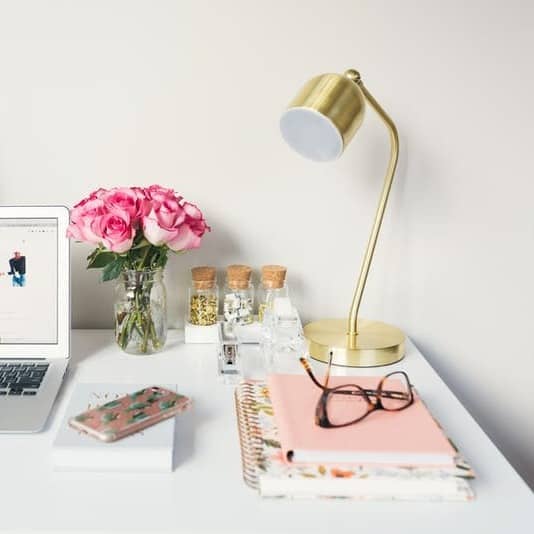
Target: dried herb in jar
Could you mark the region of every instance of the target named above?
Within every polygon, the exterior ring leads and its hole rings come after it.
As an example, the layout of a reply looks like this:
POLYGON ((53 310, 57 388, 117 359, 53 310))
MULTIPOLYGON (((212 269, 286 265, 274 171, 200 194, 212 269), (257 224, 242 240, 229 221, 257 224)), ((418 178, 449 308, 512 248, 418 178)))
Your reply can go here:
POLYGON ((216 272, 215 268, 206 266, 192 268, 192 287, 190 291, 189 306, 189 322, 194 325, 203 326, 209 326, 217 323, 218 315, 218 292, 216 284, 216 272))

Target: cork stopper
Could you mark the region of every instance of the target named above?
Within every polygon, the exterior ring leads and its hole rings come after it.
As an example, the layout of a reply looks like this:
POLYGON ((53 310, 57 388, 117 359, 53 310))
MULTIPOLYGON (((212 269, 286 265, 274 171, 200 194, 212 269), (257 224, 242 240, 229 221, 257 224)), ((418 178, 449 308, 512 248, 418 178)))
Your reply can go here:
POLYGON ((264 287, 274 289, 278 289, 283 287, 285 282, 287 268, 283 266, 279 265, 266 265, 261 268, 262 278, 262 283, 264 287))
POLYGON ((214 287, 216 283, 216 270, 214 267, 206 266, 199 266, 191 269, 192 275, 193 284, 196 289, 210 289, 214 287))
POLYGON ((248 288, 250 282, 252 270, 249 266, 243 265, 231 265, 227 267, 227 280, 228 286, 232 289, 244 289, 248 288))

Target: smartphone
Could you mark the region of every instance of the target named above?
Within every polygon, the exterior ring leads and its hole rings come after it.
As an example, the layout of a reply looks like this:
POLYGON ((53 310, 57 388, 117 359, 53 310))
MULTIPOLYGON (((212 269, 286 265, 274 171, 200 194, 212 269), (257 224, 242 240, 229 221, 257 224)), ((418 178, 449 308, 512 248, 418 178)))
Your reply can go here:
POLYGON ((188 409, 191 404, 190 398, 176 393, 167 389, 156 386, 152 386, 110 401, 97 407, 88 410, 76 416, 69 419, 69 426, 105 442, 113 442, 135 433, 166 419, 170 418, 188 409))

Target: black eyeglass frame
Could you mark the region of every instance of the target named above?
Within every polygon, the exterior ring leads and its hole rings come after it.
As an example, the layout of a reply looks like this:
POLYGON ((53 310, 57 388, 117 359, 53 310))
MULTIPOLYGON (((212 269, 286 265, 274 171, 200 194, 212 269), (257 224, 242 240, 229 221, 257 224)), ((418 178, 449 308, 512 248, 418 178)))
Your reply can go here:
POLYGON ((328 387, 332 358, 331 356, 329 363, 324 385, 319 382, 313 373, 309 364, 305 358, 300 358, 300 361, 314 384, 322 390, 322 393, 317 404, 315 414, 315 423, 322 428, 340 428, 352 425, 362 420, 372 413, 377 410, 394 411, 401 411, 407 408, 413 404, 414 400, 413 390, 408 375, 403 371, 395 371, 382 377, 376 389, 365 389, 356 384, 346 384, 331 388, 328 387), (328 402, 331 395, 353 395, 361 396, 367 403, 367 409, 366 413, 355 419, 345 423, 339 424, 335 424, 330 421, 327 408, 328 402), (384 383, 388 378, 394 377, 394 375, 403 375, 408 386, 408 393, 405 392, 383 389, 384 383), (382 400, 383 398, 403 400, 407 401, 405 405, 397 408, 392 408, 384 407, 382 400), (377 398, 373 403, 371 397, 377 398))

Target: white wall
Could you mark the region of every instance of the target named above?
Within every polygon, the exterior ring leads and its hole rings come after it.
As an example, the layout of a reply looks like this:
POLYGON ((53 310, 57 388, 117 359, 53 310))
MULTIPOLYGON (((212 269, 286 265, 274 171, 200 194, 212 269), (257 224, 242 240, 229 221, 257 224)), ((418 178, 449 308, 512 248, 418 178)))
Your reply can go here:
MULTIPOLYGON (((387 134, 371 111, 344 158, 333 164, 312 164, 291 153, 279 138, 277 122, 282 109, 300 85, 313 74, 357 67, 371 90, 396 121, 401 134, 402 158, 364 304, 364 316, 386 320, 403 327, 524 477, 534 484, 534 352, 532 343, 534 290, 532 181, 534 8, 532 2, 388 1, 138 1, 130 0, 46 1, 0 1, 0 203, 62 203, 70 205, 96 186, 159 183, 170 185, 201 206, 214 229, 200 251, 174 259, 168 273, 172 324, 180 324, 189 266, 206 262, 222 266, 237 260, 250 263, 279 262, 288 266, 294 296, 305 318, 342 315, 347 311, 388 156, 387 134)), ((87 248, 76 244, 73 251, 73 320, 76 327, 110 326, 112 287, 98 283, 97 273, 84 271, 87 248)))

